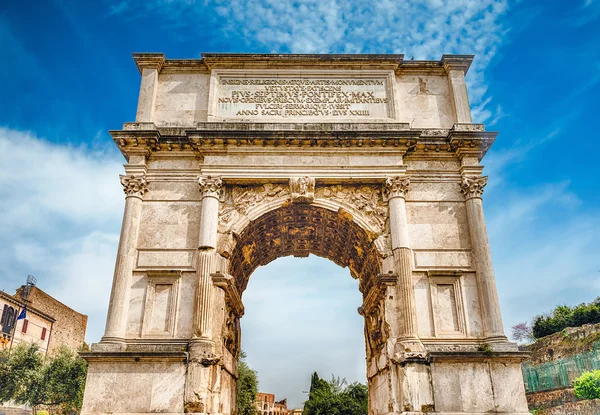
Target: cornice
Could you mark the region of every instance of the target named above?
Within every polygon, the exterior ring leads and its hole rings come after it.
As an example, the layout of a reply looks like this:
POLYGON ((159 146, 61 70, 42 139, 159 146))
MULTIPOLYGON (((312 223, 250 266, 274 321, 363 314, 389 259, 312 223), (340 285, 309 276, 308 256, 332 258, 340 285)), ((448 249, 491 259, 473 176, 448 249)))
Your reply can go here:
POLYGON ((404 55, 400 54, 258 54, 214 53, 201 53, 202 60, 209 70, 220 68, 228 68, 232 69, 239 68, 287 68, 314 67, 326 68, 387 69, 395 70, 402 63, 404 55))
POLYGON ((458 70, 463 71, 466 76, 469 69, 474 58, 474 55, 446 55, 446 54, 442 56, 440 62, 448 73, 451 70, 458 70))
POLYGON ((200 59, 167 59, 163 53, 133 53, 133 57, 140 72, 145 68, 155 68, 159 71, 172 72, 198 72, 207 73, 215 69, 347 69, 366 70, 370 69, 385 70, 392 70, 404 74, 437 74, 442 75, 451 70, 460 70, 467 73, 473 60, 473 55, 443 55, 440 60, 405 60, 403 54, 254 54, 232 53, 202 53, 200 59))
POLYGON ((142 71, 147 68, 156 69, 160 72, 164 63, 166 59, 164 53, 133 53, 132 56, 141 75, 142 71))
POLYGON ((149 125, 125 124, 125 130, 110 130, 111 136, 127 160, 131 154, 142 154, 147 157, 156 152, 191 152, 200 156, 205 152, 237 148, 241 150, 250 147, 258 149, 277 148, 284 152, 286 148, 334 151, 335 148, 346 148, 355 151, 379 151, 396 149, 406 155, 446 153, 461 156, 468 153, 481 159, 494 141, 497 133, 483 131, 483 125, 455 125, 451 130, 433 129, 412 129, 403 123, 389 124, 378 123, 366 124, 337 123, 309 124, 225 123, 198 123, 194 129, 176 128, 139 129, 151 127, 149 125))

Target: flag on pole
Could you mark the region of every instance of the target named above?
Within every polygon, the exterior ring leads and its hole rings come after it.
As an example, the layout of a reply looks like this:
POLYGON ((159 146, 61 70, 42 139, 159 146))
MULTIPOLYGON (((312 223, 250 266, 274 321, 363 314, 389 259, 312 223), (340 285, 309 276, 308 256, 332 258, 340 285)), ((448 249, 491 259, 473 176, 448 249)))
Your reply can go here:
POLYGON ((17 318, 17 320, 24 319, 26 318, 26 304, 17 318))

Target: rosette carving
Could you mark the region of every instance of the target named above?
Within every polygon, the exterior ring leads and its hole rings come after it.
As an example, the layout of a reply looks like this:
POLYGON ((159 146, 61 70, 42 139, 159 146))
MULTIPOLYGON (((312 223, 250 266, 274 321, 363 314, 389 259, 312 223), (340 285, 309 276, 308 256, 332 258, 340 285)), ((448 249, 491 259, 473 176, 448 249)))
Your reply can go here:
POLYGON ((123 186, 124 193, 128 196, 133 196, 137 197, 142 198, 143 194, 148 191, 148 183, 144 175, 120 175, 120 182, 123 186))
POLYGON ((222 182, 221 178, 217 177, 212 177, 210 175, 206 176, 199 176, 199 186, 202 198, 207 197, 213 197, 218 198, 220 194, 222 187, 222 182))
POLYGON ((482 176, 480 177, 463 177, 460 184, 461 188, 461 193, 463 193, 467 199, 474 198, 480 198, 482 194, 487 183, 488 177, 486 176, 482 176))
POLYGON ((397 197, 405 197, 407 191, 410 184, 410 180, 409 177, 403 176, 394 176, 392 177, 387 177, 384 183, 384 196, 386 200, 388 200, 397 197))

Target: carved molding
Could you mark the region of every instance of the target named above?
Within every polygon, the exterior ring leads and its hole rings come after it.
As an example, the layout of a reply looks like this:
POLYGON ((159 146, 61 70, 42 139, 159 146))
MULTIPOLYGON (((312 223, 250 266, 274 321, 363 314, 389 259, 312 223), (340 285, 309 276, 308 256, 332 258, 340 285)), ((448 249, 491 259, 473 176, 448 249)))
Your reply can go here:
POLYGON ((404 198, 408 190, 410 183, 410 178, 406 176, 394 176, 392 177, 386 177, 384 184, 384 196, 385 200, 389 200, 396 197, 400 197, 404 198))
POLYGON ((272 201, 289 195, 289 186, 278 184, 267 183, 263 185, 233 186, 225 188, 225 192, 219 215, 219 232, 226 233, 231 224, 235 223, 239 217, 246 214, 250 208, 261 203, 266 204, 272 201))
MULTIPOLYGON (((387 287, 391 285, 396 285, 397 281, 397 275, 392 273, 386 274, 378 274, 376 282, 371 288, 364 299, 363 304, 360 308, 367 314, 378 302, 384 298, 385 292, 387 287)), ((360 310, 358 314, 361 314, 360 310)))
POLYGON ((148 183, 146 179, 145 175, 120 175, 120 181, 124 189, 124 193, 128 196, 132 196, 142 198, 143 194, 148 191, 148 183))
POLYGON ((367 356, 369 357, 383 348, 390 335, 389 326, 385 318, 385 294, 388 286, 396 285, 397 275, 391 274, 379 274, 376 281, 371 287, 364 299, 362 306, 358 308, 358 313, 365 318, 365 334, 367 350, 367 356))
POLYGON ((304 176, 300 177, 294 177, 290 178, 290 184, 291 198, 292 202, 299 202, 310 203, 314 200, 315 194, 315 179, 308 176, 304 176))
POLYGON ((244 307, 239 293, 236 287, 234 278, 230 275, 217 272, 210 275, 214 285, 222 289, 225 294, 225 319, 222 327, 221 334, 224 347, 231 352, 234 357, 237 357, 240 349, 241 337, 240 319, 244 313, 244 307))
POLYGON ((473 177, 469 177, 463 176, 460 185, 461 189, 461 193, 464 194, 466 199, 475 198, 480 198, 482 194, 487 183, 488 177, 486 176, 473 177))
POLYGON ((382 198, 382 192, 378 187, 365 185, 332 185, 328 186, 318 187, 315 192, 316 198, 333 200, 343 205, 345 205, 361 213, 366 221, 375 229, 381 233, 384 231, 388 210, 382 198))
POLYGON ((199 187, 202 198, 211 197, 218 198, 220 194, 222 187, 222 182, 221 178, 217 177, 212 177, 210 175, 206 176, 200 176, 198 180, 199 184, 199 187))
POLYGON ((235 281, 233 276, 219 272, 211 274, 211 277, 214 285, 224 290, 226 298, 227 303, 235 313, 237 317, 243 316, 244 312, 244 307, 239 293, 235 284, 235 281))

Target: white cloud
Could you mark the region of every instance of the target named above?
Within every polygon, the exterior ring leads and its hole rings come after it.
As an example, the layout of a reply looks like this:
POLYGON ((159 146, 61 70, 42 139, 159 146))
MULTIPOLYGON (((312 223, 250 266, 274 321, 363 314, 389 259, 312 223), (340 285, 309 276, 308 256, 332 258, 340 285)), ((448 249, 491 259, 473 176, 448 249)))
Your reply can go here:
POLYGON ((10 293, 23 283, 28 273, 37 276, 39 287, 64 303, 89 316, 87 339, 95 342, 102 336, 111 283, 124 200, 117 176, 122 171, 121 156, 115 151, 95 151, 52 143, 39 138, 32 133, 0 128, 0 212, 0 246, 0 261, 3 265, 0 288, 10 293))
POLYGON ((500 21, 508 8, 508 0, 453 0, 405 1, 381 0, 372 2, 357 0, 218 0, 204 2, 189 0, 133 0, 110 6, 110 13, 128 17, 136 15, 160 14, 165 24, 192 27, 203 21, 210 20, 219 28, 222 36, 243 38, 248 45, 257 45, 271 52, 314 53, 404 53, 407 59, 439 59, 442 54, 475 54, 476 58, 469 76, 470 96, 476 121, 483 122, 492 114, 481 105, 485 100, 486 86, 484 80, 484 71, 500 44, 505 31, 500 21))

